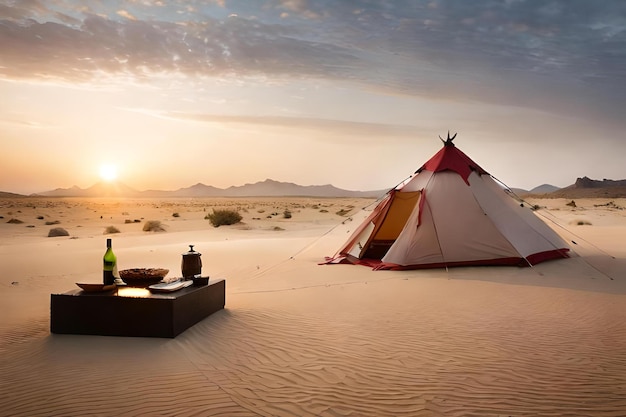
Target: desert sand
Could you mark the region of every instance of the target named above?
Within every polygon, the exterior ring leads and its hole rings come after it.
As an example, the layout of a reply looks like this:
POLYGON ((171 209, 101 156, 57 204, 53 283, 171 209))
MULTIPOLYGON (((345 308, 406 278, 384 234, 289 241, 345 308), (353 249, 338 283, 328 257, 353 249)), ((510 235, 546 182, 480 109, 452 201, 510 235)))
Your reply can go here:
POLYGON ((325 199, 299 198, 131 200, 0 198, 0 306, 0 415, 17 416, 396 416, 625 416, 626 408, 626 200, 584 199, 569 207, 563 199, 533 200, 542 208, 537 212, 572 245, 573 257, 528 267, 477 267, 408 271, 373 271, 363 266, 319 264, 337 250, 364 217, 372 199, 325 199), (64 335, 49 333, 50 294, 73 290, 78 282, 99 282, 106 238, 111 237, 120 268, 158 267, 171 269, 168 278, 180 275, 181 254, 192 244, 202 254, 204 275, 227 280, 226 307, 173 339, 64 335), (244 217, 241 224, 215 228, 203 217, 214 208, 237 208, 244 217), (160 220, 165 232, 143 232, 142 226, 148 220, 160 220), (46 237, 52 227, 64 227, 71 236, 46 237), (115 226, 121 233, 103 234, 108 226, 115 226))

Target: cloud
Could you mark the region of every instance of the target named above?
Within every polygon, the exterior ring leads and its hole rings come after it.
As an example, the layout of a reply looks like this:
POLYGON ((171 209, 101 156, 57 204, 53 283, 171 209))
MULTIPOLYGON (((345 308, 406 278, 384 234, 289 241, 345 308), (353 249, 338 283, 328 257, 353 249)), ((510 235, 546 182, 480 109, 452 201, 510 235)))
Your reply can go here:
POLYGON ((125 18, 129 20, 137 20, 137 18, 127 11, 125 10, 118 10, 116 13, 116 14, 125 18))
POLYGON ((476 101, 521 106, 583 116, 588 114, 619 122, 626 95, 626 2, 609 0, 601 2, 555 0, 547 2, 485 0, 466 2, 446 0, 389 2, 277 0, 260 3, 225 3, 221 1, 195 4, 193 13, 184 8, 184 3, 128 2, 116 9, 106 10, 102 3, 86 2, 82 8, 62 8, 63 3, 32 1, 0 6, 0 42, 4 46, 0 63, 0 76, 12 79, 56 79, 68 82, 97 82, 105 75, 148 81, 153 74, 173 73, 196 79, 225 77, 318 78, 358 84, 367 89, 439 99, 476 101))
MULTIPOLYGON (((283 129, 310 130, 326 134, 351 136, 360 143, 372 141, 380 145, 380 138, 385 137, 387 142, 394 140, 413 140, 418 135, 423 135, 423 130, 415 126, 396 124, 368 122, 360 122, 319 118, 271 116, 247 116, 182 112, 172 112, 147 109, 127 109, 128 110, 155 117, 205 123, 215 123, 225 125, 249 125, 271 127, 283 129)), ((325 137, 319 137, 322 141, 325 137)))
POLYGON ((2 73, 6 78, 58 78, 65 81, 78 82, 97 80, 101 73, 132 75, 140 79, 153 73, 172 72, 195 76, 217 77, 236 74, 245 75, 266 74, 284 76, 290 75, 323 77, 338 73, 343 66, 358 63, 348 52, 332 45, 296 40, 290 33, 290 29, 260 24, 237 18, 220 21, 210 19, 200 22, 177 23, 134 19, 129 12, 120 12, 127 20, 121 22, 95 15, 85 15, 79 28, 54 22, 40 23, 30 19, 20 21, 4 20, 0 26, 0 42, 8 47, 3 50, 2 73))

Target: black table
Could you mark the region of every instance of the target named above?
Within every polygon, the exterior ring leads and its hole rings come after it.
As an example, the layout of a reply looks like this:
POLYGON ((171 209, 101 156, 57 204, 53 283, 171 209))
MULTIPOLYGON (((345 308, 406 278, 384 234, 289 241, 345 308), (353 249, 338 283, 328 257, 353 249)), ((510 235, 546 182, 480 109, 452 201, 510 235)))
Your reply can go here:
POLYGON ((187 287, 171 293, 153 293, 144 288, 120 287, 109 292, 88 292, 78 289, 60 294, 51 294, 50 328, 52 333, 121 336, 158 337, 175 337, 187 329, 225 306, 225 279, 209 280, 209 285, 187 287))

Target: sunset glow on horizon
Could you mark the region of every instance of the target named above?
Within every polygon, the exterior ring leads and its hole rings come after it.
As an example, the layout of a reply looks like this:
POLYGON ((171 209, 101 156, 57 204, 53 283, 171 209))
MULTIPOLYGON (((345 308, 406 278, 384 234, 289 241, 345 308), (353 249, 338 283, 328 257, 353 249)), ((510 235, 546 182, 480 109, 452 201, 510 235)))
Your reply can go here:
POLYGON ((270 179, 308 185, 330 184, 347 190, 377 190, 398 184, 440 149, 439 134, 458 133, 455 144, 489 172, 511 187, 532 188, 546 182, 563 188, 580 177, 626 179, 623 166, 626 96, 626 9, 622 1, 571 3, 564 0, 545 2, 464 2, 445 0, 383 2, 271 1, 76 2, 59 0, 44 2, 0 2, 0 111, 0 190, 26 194, 75 185, 84 188, 97 182, 117 180, 139 190, 154 189, 173 190, 200 182, 222 188, 270 179))

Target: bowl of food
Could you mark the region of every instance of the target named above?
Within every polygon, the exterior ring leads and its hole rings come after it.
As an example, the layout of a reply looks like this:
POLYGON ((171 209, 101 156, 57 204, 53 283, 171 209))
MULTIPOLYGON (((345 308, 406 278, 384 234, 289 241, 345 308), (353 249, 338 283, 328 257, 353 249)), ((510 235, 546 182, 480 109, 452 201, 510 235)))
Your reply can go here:
POLYGON ((129 286, 136 287, 147 287, 160 282, 169 273, 169 269, 157 268, 133 268, 119 271, 120 278, 129 286))

